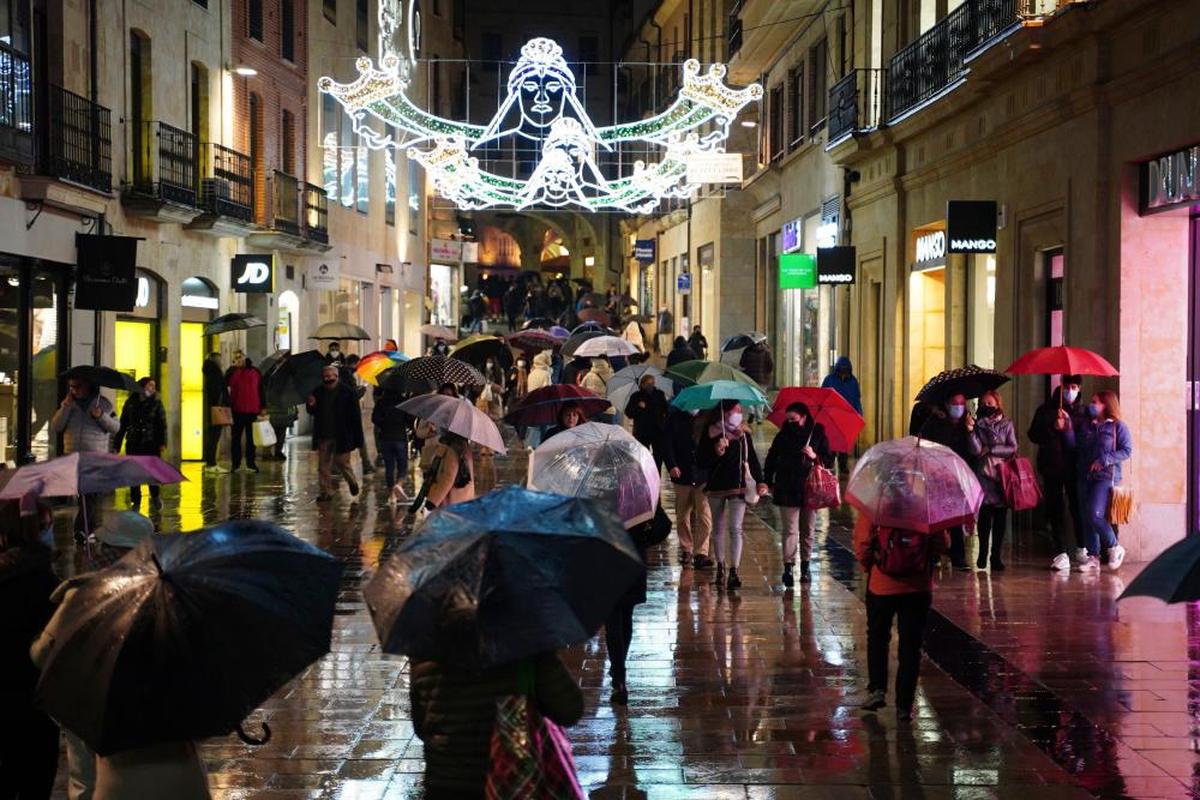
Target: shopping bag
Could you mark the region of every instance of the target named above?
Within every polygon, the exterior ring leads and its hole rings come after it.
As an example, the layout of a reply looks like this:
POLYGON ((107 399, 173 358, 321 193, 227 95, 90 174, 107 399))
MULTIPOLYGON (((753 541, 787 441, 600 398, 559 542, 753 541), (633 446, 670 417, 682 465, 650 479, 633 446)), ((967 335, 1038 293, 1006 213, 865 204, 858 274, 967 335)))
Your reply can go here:
POLYGON ((1114 525, 1124 525, 1129 523, 1131 519, 1135 502, 1133 489, 1114 485, 1111 487, 1107 511, 1107 521, 1114 525))
POLYGON ((1032 463, 1026 458, 1018 456, 1001 461, 998 466, 1001 486, 1006 504, 1017 512, 1032 509, 1040 503, 1042 495, 1032 463))
POLYGON ((837 475, 822 465, 815 464, 806 481, 804 497, 804 505, 807 510, 817 510, 827 508, 838 508, 841 504, 840 486, 837 475))
POLYGON ((252 428, 253 442, 256 447, 273 447, 277 442, 277 438, 274 430, 269 421, 260 419, 254 422, 252 428))
POLYGON ((754 478, 748 462, 743 461, 743 477, 744 485, 743 498, 745 503, 750 506, 758 505, 760 497, 757 490, 758 485, 754 478))
POLYGON ((232 426, 233 422, 233 415, 231 407, 225 406, 211 406, 210 424, 213 426, 232 426))

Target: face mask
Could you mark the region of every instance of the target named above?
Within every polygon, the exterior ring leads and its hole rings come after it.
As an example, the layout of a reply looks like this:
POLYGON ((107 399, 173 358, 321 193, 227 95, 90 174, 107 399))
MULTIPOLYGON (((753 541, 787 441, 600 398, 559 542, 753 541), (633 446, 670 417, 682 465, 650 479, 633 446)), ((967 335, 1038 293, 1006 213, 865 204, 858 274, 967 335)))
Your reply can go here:
POLYGON ((786 425, 791 428, 796 429, 801 428, 803 424, 800 420, 786 419, 786 425))
POLYGON ((739 412, 734 412, 728 415, 727 420, 728 424, 733 427, 740 426, 743 420, 743 415, 739 412))
POLYGON ((977 412, 979 417, 986 418, 995 415, 998 411, 997 407, 983 405, 978 408, 977 412))
POLYGON ((1069 404, 1073 404, 1077 399, 1079 395, 1079 389, 1068 389, 1064 395, 1065 402, 1069 404))
POLYGON ((948 407, 948 412, 950 417, 955 420, 960 419, 965 415, 965 405, 952 405, 948 407))
POLYGON ((1104 409, 1103 405, 1099 403, 1090 403, 1087 409, 1088 415, 1092 418, 1099 418, 1104 409))
POLYGON ((333 385, 337 383, 337 378, 324 378, 323 383, 328 386, 333 385))

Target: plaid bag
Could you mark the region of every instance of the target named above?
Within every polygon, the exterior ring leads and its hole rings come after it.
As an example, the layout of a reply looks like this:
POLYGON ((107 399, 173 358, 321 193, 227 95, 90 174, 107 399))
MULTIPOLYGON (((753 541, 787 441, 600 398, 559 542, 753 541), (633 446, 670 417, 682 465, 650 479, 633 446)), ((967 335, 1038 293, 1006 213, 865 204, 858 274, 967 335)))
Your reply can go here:
POLYGON ((814 465, 805 483, 804 502, 806 510, 817 510, 825 508, 838 508, 841 504, 840 485, 837 475, 819 463, 814 465))

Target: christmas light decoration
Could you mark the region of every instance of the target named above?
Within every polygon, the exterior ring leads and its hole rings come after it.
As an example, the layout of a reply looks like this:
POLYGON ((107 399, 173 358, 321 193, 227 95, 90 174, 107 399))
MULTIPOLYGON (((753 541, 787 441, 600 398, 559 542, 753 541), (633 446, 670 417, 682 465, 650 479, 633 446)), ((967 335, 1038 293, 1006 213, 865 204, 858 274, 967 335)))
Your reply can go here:
POLYGON ((407 156, 428 169, 438 193, 464 210, 493 207, 649 211, 662 200, 691 197, 699 187, 686 181, 688 156, 698 153, 722 152, 732 123, 743 108, 763 95, 757 83, 737 90, 725 84, 725 66, 715 63, 705 73, 694 58, 682 63, 682 86, 675 101, 662 113, 644 120, 596 128, 577 93, 576 79, 557 43, 544 37, 527 41, 507 80, 507 94, 489 124, 483 126, 443 118, 419 108, 407 95, 411 78, 406 60, 393 51, 385 51, 376 69, 369 58, 357 59, 358 78, 345 85, 323 76, 317 87, 340 101, 368 148, 405 148, 407 156), (490 171, 483 156, 509 143, 536 161, 527 179, 490 171), (596 155, 636 141, 659 158, 635 160, 622 174, 605 174, 614 168, 596 155))

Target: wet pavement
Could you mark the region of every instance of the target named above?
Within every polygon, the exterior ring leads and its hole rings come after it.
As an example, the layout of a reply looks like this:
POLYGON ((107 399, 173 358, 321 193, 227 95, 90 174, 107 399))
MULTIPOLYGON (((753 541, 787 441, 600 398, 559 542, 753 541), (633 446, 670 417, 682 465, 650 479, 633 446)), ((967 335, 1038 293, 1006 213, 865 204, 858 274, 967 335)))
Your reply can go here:
MULTIPOLYGON (((869 716, 856 710, 865 682, 866 623, 860 576, 847 549, 850 518, 844 511, 820 522, 813 584, 785 592, 778 581, 781 565, 775 511, 765 503, 747 516, 742 589, 731 594, 711 585, 712 573, 679 568, 674 537, 650 554, 648 603, 637 608, 629 666, 629 707, 611 707, 602 636, 563 655, 585 691, 586 716, 569 731, 582 784, 592 798, 785 800, 789 798, 1180 798, 1200 795, 1200 634, 1200 611, 1146 599, 1114 601, 1138 568, 1128 564, 1118 573, 1059 576, 1016 557, 1004 575, 944 573, 935 598, 915 721, 899 726, 891 709, 869 716)), ((306 439, 295 438, 287 462, 260 462, 262 473, 208 476, 185 464, 190 483, 164 490, 164 508, 154 515, 163 530, 189 530, 232 517, 271 519, 333 553, 347 565, 330 654, 279 692, 250 718, 270 722, 274 735, 268 745, 250 748, 231 736, 202 746, 216 798, 420 798, 423 763, 408 709, 407 663, 380 652, 360 591, 367 573, 409 534, 402 517, 385 503, 381 469, 354 503, 345 492, 331 504, 317 504, 315 459, 306 439)), ((497 460, 500 484, 523 478, 524 453, 497 460)))

